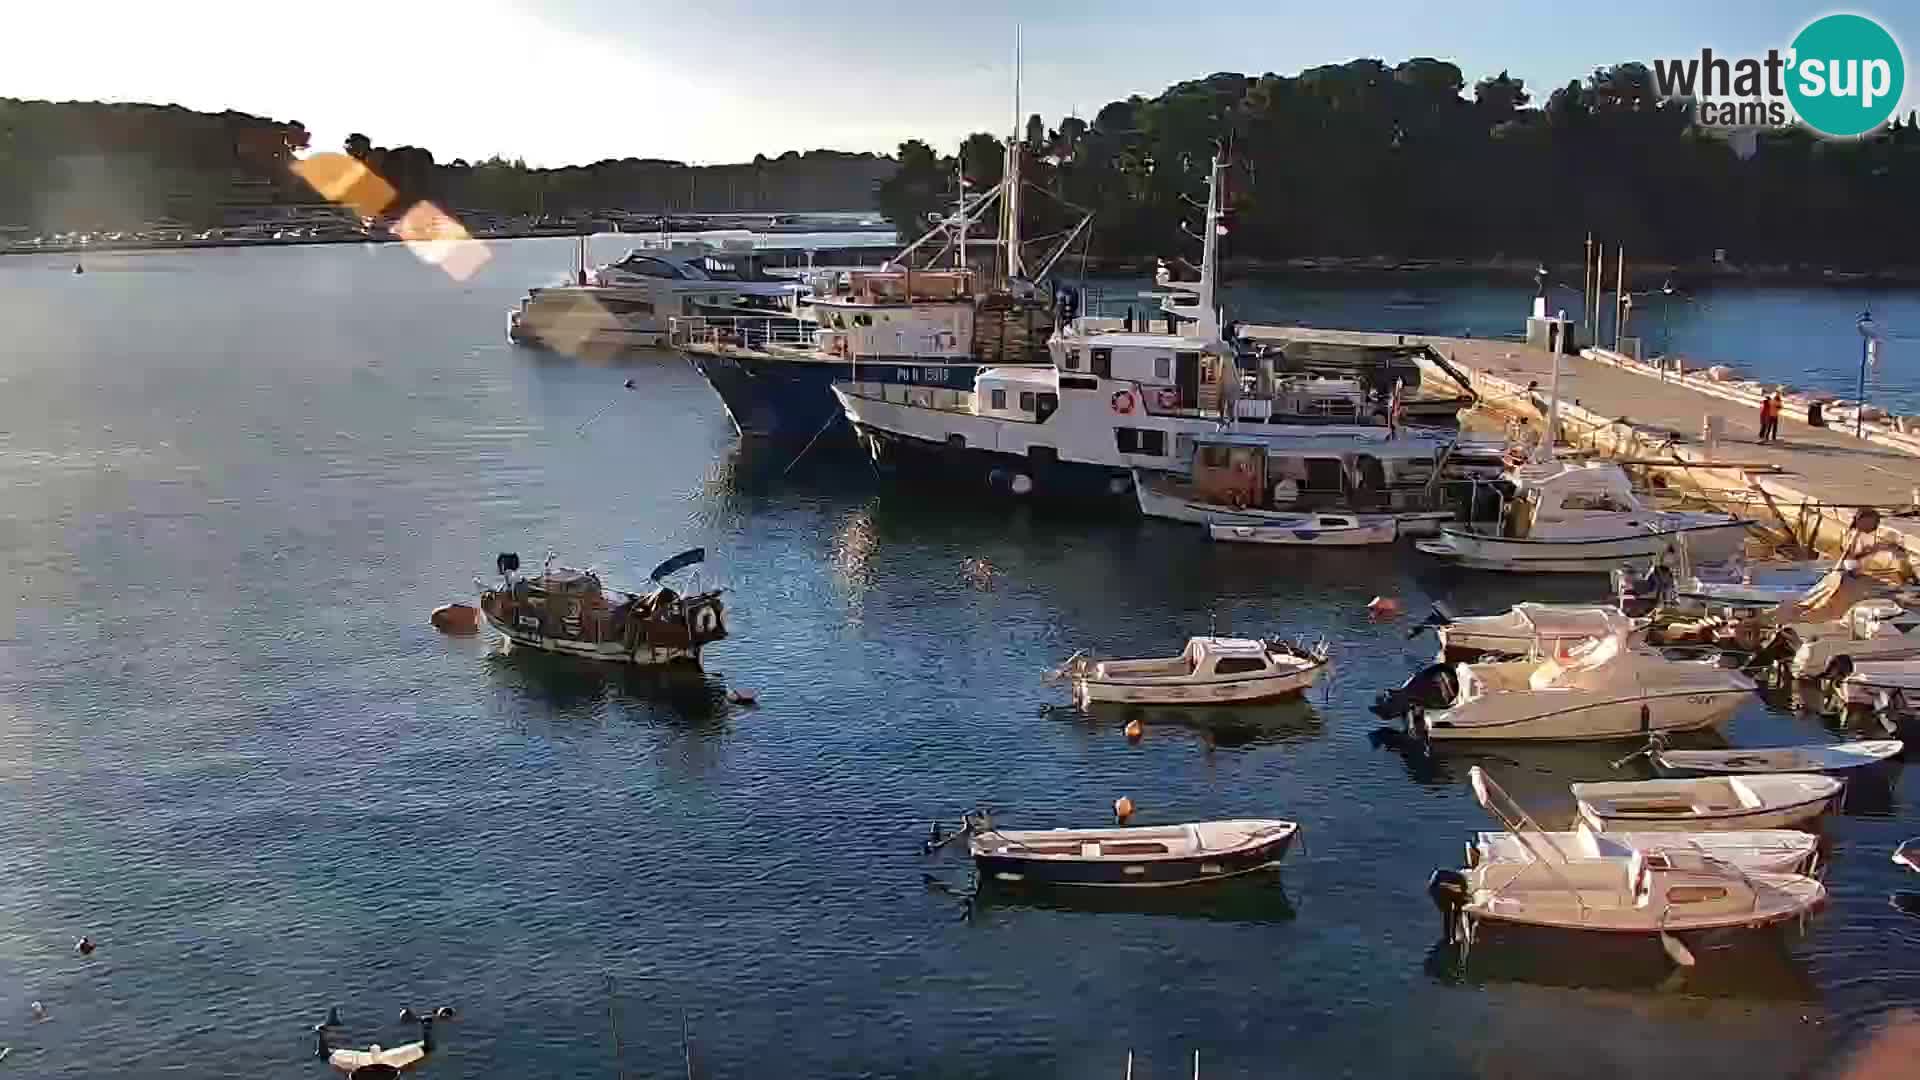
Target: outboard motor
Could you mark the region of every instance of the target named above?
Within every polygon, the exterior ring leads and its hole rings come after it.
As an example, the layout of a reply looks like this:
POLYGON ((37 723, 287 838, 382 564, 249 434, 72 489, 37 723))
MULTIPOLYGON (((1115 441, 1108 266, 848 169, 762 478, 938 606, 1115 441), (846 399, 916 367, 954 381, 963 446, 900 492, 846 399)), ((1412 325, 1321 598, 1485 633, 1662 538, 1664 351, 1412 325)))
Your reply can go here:
POLYGON ((1449 945, 1457 944, 1457 929, 1460 913, 1464 908, 1471 894, 1470 882, 1462 871, 1437 868, 1431 875, 1427 888, 1428 895, 1442 916, 1442 940, 1449 945))
POLYGON ((496 565, 499 575, 504 577, 520 569, 520 560, 517 553, 508 552, 497 554, 496 565))
POLYGON ((1645 576, 1636 577, 1623 570, 1615 571, 1615 582, 1622 612, 1630 617, 1638 618, 1647 616, 1660 606, 1672 603, 1676 598, 1676 585, 1673 571, 1663 563, 1652 566, 1645 576))
POLYGON ((1444 709, 1450 707, 1458 697, 1458 680, 1451 663, 1439 662, 1430 665, 1411 676, 1401 687, 1380 692, 1369 709, 1383 719, 1396 719, 1406 716, 1415 709, 1444 709))

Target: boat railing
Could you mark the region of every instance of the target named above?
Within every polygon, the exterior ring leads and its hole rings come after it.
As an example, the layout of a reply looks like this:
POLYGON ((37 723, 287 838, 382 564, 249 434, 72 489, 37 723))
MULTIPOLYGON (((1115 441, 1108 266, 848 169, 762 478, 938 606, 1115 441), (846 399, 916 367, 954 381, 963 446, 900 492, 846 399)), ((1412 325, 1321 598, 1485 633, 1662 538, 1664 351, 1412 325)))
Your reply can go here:
POLYGON ((771 345, 799 348, 814 348, 819 327, 817 323, 788 316, 680 316, 669 319, 669 344, 678 348, 699 348, 718 350, 730 348, 763 349, 771 345))

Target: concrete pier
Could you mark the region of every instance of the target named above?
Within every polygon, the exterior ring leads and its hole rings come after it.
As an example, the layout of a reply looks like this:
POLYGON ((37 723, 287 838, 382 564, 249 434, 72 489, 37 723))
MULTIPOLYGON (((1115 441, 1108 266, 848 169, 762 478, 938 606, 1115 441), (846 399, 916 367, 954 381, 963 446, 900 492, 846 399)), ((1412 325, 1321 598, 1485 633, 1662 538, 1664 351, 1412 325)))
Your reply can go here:
MULTIPOLYGON (((1835 552, 1857 507, 1880 507, 1884 532, 1898 536, 1910 552, 1920 556, 1920 508, 1914 505, 1920 472, 1920 441, 1885 423, 1868 423, 1868 438, 1855 438, 1850 408, 1844 421, 1829 411, 1829 428, 1808 427, 1805 410, 1790 399, 1781 419, 1780 442, 1758 442, 1758 396, 1750 387, 1662 379, 1656 369, 1590 350, 1589 355, 1560 357, 1560 441, 1619 459, 1671 461, 1672 465, 1645 469, 1650 480, 1754 520, 1799 548, 1835 552), (1710 415, 1724 418, 1722 432, 1711 455, 1703 440, 1704 419, 1710 415)), ((1249 327, 1248 337, 1272 339, 1286 337, 1364 345, 1426 344, 1468 375, 1485 408, 1543 423, 1553 376, 1553 354, 1512 341, 1281 327, 1249 327)))

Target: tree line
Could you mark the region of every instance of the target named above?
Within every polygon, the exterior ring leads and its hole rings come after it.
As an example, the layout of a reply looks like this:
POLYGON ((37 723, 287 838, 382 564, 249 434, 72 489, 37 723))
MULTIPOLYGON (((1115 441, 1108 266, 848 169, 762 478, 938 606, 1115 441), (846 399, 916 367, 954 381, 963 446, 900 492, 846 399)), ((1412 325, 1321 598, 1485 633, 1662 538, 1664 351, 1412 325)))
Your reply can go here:
MULTIPOLYGON (((1186 198, 1202 198, 1210 160, 1218 149, 1229 159, 1229 254, 1268 259, 1320 256, 1481 257, 1578 265, 1588 233, 1639 258, 1685 263, 1709 261, 1720 248, 1737 265, 1815 264, 1865 269, 1919 265, 1920 216, 1913 213, 1913 193, 1920 190, 1920 133, 1912 114, 1861 140, 1828 140, 1796 127, 1732 133, 1696 125, 1691 101, 1662 98, 1646 65, 1623 62, 1552 90, 1543 102, 1504 70, 1468 86, 1456 64, 1418 57, 1391 67, 1374 58, 1312 68, 1293 76, 1221 73, 1107 104, 1090 120, 1069 116, 1052 127, 1033 115, 1019 136, 1028 181, 1095 214, 1090 251, 1105 258, 1184 253, 1198 249, 1179 239, 1181 223, 1200 224, 1186 198)), ((946 156, 918 139, 900 145, 897 169, 880 188, 880 208, 905 234, 923 232, 928 214, 951 209, 961 178, 985 186, 999 181, 1006 144, 979 132, 946 156)), ((1066 212, 1040 199, 1042 217, 1058 221, 1066 212)))

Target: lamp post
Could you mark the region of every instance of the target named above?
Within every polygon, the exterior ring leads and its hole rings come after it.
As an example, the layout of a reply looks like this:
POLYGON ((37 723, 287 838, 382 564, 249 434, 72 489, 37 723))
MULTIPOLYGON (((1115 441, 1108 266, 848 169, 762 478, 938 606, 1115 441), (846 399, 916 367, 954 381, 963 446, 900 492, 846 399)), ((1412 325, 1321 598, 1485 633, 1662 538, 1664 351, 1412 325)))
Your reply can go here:
POLYGON ((1670 318, 1671 297, 1675 293, 1669 278, 1663 284, 1661 290, 1663 297, 1662 320, 1662 354, 1663 368, 1667 358, 1671 353, 1670 318))
POLYGON ((1868 366, 1872 359, 1876 343, 1879 339, 1879 329, 1869 309, 1863 311, 1856 321, 1856 328, 1862 339, 1862 346, 1856 407, 1856 437, 1861 437, 1863 433, 1865 401, 1864 397, 1865 377, 1868 366))

